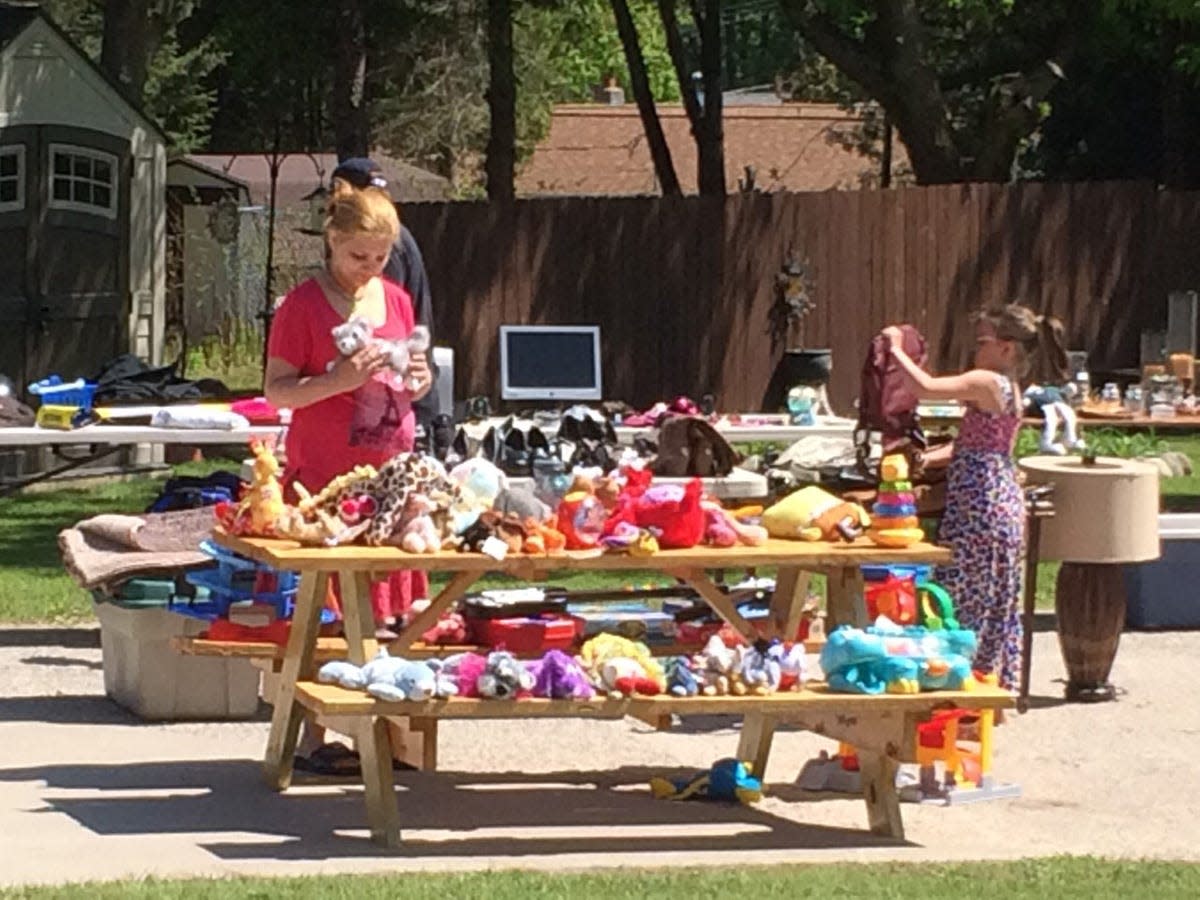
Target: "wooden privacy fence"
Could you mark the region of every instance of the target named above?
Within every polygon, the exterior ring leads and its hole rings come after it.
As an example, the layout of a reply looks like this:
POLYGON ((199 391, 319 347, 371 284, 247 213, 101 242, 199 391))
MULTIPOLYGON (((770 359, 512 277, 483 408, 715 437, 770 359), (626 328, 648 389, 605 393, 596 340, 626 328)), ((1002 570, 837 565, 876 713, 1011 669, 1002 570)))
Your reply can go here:
POLYGON ((731 195, 727 198, 573 198, 519 201, 507 210, 481 203, 413 204, 401 212, 422 247, 433 288, 436 340, 456 350, 456 393, 461 397, 482 394, 498 399, 498 326, 505 323, 598 324, 602 327, 604 395, 641 407, 657 399, 713 392, 722 410, 760 409, 785 347, 771 345, 769 309, 776 300, 775 278, 791 248, 810 265, 818 306, 806 322, 806 345, 831 348, 835 367, 830 391, 837 410, 849 414, 866 345, 877 330, 890 322, 912 322, 929 338, 938 367, 960 366, 972 341, 966 313, 982 304, 1012 300, 1058 315, 1067 323, 1072 348, 1089 349, 1094 370, 1137 365, 1141 330, 1165 323, 1168 292, 1200 286, 1200 194, 1163 192, 1150 183, 972 184, 877 191, 731 195))

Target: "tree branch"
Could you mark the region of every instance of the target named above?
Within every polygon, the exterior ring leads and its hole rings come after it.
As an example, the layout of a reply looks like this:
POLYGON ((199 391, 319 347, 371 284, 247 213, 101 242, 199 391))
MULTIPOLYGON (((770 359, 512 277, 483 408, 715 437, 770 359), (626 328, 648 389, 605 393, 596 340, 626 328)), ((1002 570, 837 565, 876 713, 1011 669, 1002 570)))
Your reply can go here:
MULTIPOLYGON (((881 66, 866 51, 861 42, 845 34, 833 19, 826 14, 801 10, 795 0, 783 5, 784 12, 791 20, 794 26, 813 47, 847 76, 862 86, 867 93, 882 102, 889 91, 888 81, 881 66)), ((808 4, 803 5, 807 10, 808 4)))
POLYGON ((681 196, 682 192, 649 85, 644 61, 636 28, 626 0, 610 0, 629 69, 631 86, 635 97, 662 192, 664 196, 681 196))
POLYGON ((681 93, 682 102, 690 122, 693 136, 699 139, 702 113, 687 65, 685 50, 675 12, 675 0, 656 0, 665 33, 668 51, 676 73, 681 93))

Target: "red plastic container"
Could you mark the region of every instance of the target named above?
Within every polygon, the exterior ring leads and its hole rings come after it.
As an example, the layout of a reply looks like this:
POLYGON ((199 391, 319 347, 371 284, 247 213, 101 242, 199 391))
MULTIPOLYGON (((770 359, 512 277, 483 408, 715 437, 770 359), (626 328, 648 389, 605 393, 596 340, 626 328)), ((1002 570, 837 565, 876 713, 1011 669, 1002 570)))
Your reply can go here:
POLYGON ((516 653, 533 652, 555 649, 567 650, 573 647, 582 630, 582 622, 570 616, 552 615, 543 616, 488 619, 474 618, 468 620, 468 629, 472 640, 476 643, 516 653))

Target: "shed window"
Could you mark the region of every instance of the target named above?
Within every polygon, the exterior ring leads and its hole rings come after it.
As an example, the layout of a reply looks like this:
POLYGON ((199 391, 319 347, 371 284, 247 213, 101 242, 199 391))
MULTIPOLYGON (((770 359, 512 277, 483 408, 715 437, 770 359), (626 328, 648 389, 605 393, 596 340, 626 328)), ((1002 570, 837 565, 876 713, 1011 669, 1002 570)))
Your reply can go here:
POLYGON ((67 209, 95 213, 111 218, 116 217, 116 158, 109 154, 86 148, 62 145, 51 145, 51 208, 67 209))
POLYGON ((24 208, 25 194, 25 183, 24 145, 0 145, 0 211, 16 211, 24 208))

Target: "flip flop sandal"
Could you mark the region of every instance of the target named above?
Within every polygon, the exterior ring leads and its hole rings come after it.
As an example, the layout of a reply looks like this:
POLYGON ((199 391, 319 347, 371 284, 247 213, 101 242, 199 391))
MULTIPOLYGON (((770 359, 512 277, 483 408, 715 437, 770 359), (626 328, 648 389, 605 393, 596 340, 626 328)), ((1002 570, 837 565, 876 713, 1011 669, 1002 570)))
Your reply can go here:
POLYGON ((330 776, 355 776, 361 774, 361 766, 358 753, 340 742, 323 744, 307 756, 296 756, 293 765, 295 770, 317 775, 330 776))

